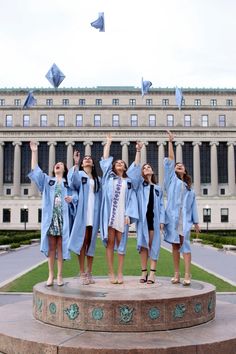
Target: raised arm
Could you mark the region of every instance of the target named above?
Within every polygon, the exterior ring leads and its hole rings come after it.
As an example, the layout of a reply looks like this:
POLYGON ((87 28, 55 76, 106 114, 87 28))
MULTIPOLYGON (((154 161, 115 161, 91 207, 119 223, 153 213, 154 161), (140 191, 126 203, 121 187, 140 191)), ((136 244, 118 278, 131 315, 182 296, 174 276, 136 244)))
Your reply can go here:
POLYGON ((36 143, 32 141, 30 142, 31 156, 31 169, 33 170, 37 165, 37 152, 38 148, 36 143))
POLYGON ((175 159, 173 145, 174 135, 169 131, 167 131, 169 139, 168 146, 168 156, 169 160, 173 160, 175 159))
POLYGON ((136 152, 134 164, 137 165, 139 165, 141 161, 141 150, 143 146, 143 143, 139 141, 136 144, 136 152))
POLYGON ((78 170, 79 169, 80 153, 78 150, 75 150, 73 155, 74 165, 74 170, 78 170))
POLYGON ((106 142, 104 146, 103 155, 103 159, 108 159, 108 158, 110 154, 110 148, 112 141, 112 137, 110 133, 108 136, 107 134, 106 141, 106 142))

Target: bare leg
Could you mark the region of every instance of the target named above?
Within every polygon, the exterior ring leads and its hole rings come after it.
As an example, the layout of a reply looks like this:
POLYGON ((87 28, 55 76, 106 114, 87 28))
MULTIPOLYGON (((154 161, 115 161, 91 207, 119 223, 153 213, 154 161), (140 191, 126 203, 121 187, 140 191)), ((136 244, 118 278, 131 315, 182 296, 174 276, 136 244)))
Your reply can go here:
POLYGON ((57 244, 57 269, 58 267, 57 274, 57 285, 62 286, 63 284, 62 272, 63 264, 62 244, 62 238, 61 236, 57 236, 56 238, 57 244))
MULTIPOLYGON (((148 279, 147 283, 152 284, 155 282, 155 274, 157 261, 152 259, 150 261, 150 273, 148 279)), ((151 251, 152 244, 154 235, 154 231, 152 230, 150 230, 149 233, 149 250, 151 251)))
POLYGON ((106 255, 108 266, 108 268, 110 280, 111 283, 115 284, 116 282, 115 276, 113 263, 114 261, 114 254, 115 236, 115 231, 113 228, 109 227, 108 230, 108 241, 106 249, 106 255))
POLYGON ((174 267, 174 276, 171 280, 172 283, 175 284, 180 282, 180 274, 179 270, 180 264, 180 254, 179 250, 180 248, 180 244, 172 244, 172 251, 174 267))
MULTIPOLYGON (((123 269, 124 259, 124 255, 118 253, 118 275, 117 273, 118 280, 118 284, 122 284, 123 282, 123 269)), ((117 248, 119 247, 122 236, 122 233, 118 231, 116 231, 116 238, 117 244, 117 248)))
POLYGON ((53 285, 54 273, 54 264, 56 252, 56 237, 52 236, 48 236, 49 247, 48 264, 49 274, 47 282, 47 286, 49 286, 53 285))
POLYGON ((147 280, 147 275, 148 271, 147 270, 148 254, 148 250, 145 248, 141 247, 140 255, 141 261, 142 276, 141 277, 139 281, 141 282, 139 283, 145 283, 147 280))
POLYGON ((183 253, 184 262, 185 266, 185 275, 183 284, 186 285, 190 285, 191 279, 191 253, 183 253))

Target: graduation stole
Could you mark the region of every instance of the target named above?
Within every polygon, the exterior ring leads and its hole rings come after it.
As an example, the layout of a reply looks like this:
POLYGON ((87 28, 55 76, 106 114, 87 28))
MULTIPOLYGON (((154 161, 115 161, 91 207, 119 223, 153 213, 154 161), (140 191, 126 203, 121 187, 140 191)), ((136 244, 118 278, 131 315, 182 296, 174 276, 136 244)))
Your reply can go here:
POLYGON ((122 179, 120 176, 117 181, 117 183, 113 194, 112 203, 112 209, 111 216, 109 224, 109 226, 113 227, 114 222, 116 214, 118 203, 122 186, 122 179))

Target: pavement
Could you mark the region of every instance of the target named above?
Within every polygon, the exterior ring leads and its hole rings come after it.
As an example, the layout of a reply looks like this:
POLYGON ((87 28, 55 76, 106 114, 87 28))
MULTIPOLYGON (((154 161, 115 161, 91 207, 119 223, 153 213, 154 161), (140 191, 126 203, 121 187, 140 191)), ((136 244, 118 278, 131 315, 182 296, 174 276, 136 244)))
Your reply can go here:
MULTIPOLYGON (((230 251, 220 251, 215 248, 206 245, 192 244, 192 263, 212 274, 213 274, 231 284, 236 286, 236 252, 230 251)), ((39 265, 47 261, 44 255, 40 252, 38 243, 12 251, 0 253, 0 288, 31 270, 35 268, 39 265)), ((6 293, 0 292, 0 306, 10 303, 22 301, 28 299, 32 299, 32 293, 6 293)), ((236 292, 233 293, 217 293, 217 299, 230 303, 236 304, 236 292)), ((162 242, 162 247, 170 251, 171 251, 171 246, 164 242, 162 242)))

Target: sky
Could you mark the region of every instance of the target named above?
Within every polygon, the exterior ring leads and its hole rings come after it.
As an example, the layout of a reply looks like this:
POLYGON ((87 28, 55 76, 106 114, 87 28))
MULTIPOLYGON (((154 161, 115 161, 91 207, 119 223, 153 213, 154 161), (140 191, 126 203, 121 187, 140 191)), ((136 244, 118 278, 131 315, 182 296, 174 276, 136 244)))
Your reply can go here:
POLYGON ((54 62, 66 76, 60 87, 132 86, 141 87, 141 78, 151 81, 153 87, 212 88, 236 88, 236 19, 236 0, 66 0, 0 0, 0 88, 13 87, 31 88, 52 87, 44 76, 54 62), (105 14, 105 32, 101 32, 90 26, 91 22, 97 19, 99 11, 105 14))

